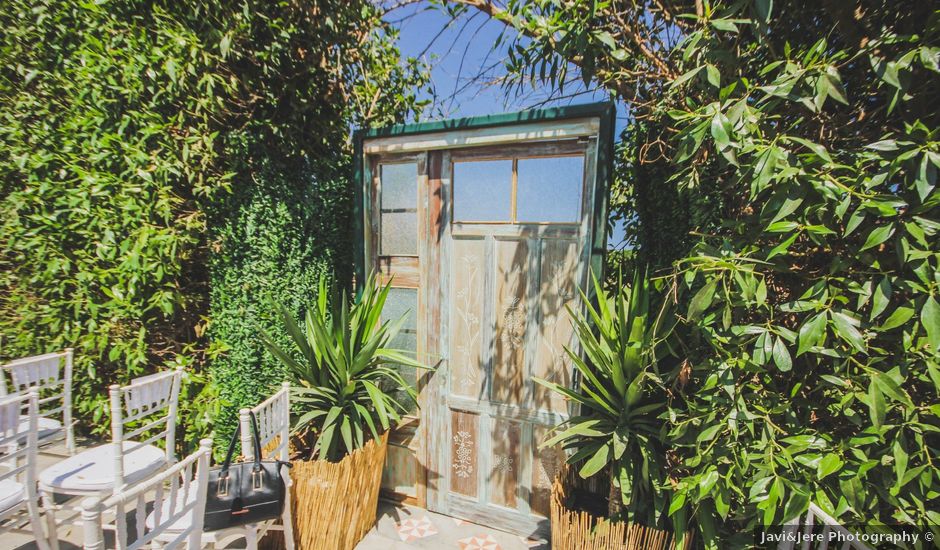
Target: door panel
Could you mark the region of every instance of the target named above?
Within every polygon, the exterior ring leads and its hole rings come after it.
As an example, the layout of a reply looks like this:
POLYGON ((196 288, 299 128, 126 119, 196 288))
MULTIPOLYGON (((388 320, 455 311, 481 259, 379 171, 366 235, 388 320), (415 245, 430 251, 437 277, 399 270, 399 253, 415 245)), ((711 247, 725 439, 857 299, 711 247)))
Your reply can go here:
MULTIPOLYGON (((539 332, 537 356, 532 375, 568 387, 571 383, 571 364, 565 349, 574 345, 573 330, 568 310, 578 311, 578 287, 576 277, 578 262, 578 243, 574 240, 546 239, 541 242, 539 317, 539 332)), ((567 410, 565 401, 561 395, 537 383, 533 388, 533 407, 564 414, 567 410)))
POLYGON ((478 469, 477 464, 479 440, 478 433, 479 415, 457 411, 451 411, 451 424, 452 442, 450 455, 452 459, 450 475, 450 491, 474 498, 478 492, 478 469))
MULTIPOLYGON (((426 154, 412 155, 388 155, 372 157, 370 163, 372 203, 378 215, 372 217, 371 248, 369 257, 381 284, 392 283, 382 314, 382 321, 395 322, 404 315, 407 319, 392 345, 421 358, 426 353, 426 317, 423 274, 423 261, 426 254, 427 214, 425 205, 427 189, 426 154)), ((426 468, 426 449, 423 443, 422 421, 418 406, 411 405, 402 421, 390 431, 387 459, 383 470, 382 487, 384 496, 422 506, 425 502, 426 468)), ((405 380, 419 388, 423 385, 415 368, 400 367, 399 371, 405 380)), ((393 398, 404 404, 408 402, 405 391, 397 391, 393 398)))
POLYGON ((451 275, 452 283, 450 300, 456 307, 451 308, 450 329, 452 336, 450 341, 451 375, 450 390, 452 394, 474 399, 480 398, 485 387, 484 369, 482 365, 483 335, 482 326, 484 298, 484 240, 479 237, 453 240, 453 266, 451 275))
POLYGON ((519 453, 522 436, 522 423, 495 418, 492 436, 492 459, 490 463, 490 470, 487 477, 488 491, 492 503, 510 508, 519 508, 521 504, 518 499, 522 497, 518 474, 522 463, 521 457, 519 453))
POLYGON ((550 510, 551 487, 555 477, 566 460, 565 454, 560 446, 548 447, 539 450, 539 444, 546 439, 549 430, 547 426, 538 425, 533 431, 532 449, 535 450, 533 460, 534 465, 532 475, 531 484, 532 490, 531 494, 530 507, 532 514, 548 517, 550 510))
POLYGON ((492 391, 492 401, 518 406, 523 404, 524 374, 524 364, 526 357, 526 339, 528 299, 528 266, 529 252, 527 242, 522 240, 501 240, 495 240, 495 268, 496 276, 493 282, 495 289, 494 317, 495 325, 493 344, 495 348, 492 391))

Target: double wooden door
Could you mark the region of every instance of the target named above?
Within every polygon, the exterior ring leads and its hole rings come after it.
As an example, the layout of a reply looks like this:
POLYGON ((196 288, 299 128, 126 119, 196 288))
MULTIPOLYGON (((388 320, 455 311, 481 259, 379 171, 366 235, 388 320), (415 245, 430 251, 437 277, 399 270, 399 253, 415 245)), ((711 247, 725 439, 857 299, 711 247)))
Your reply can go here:
POLYGON ((388 318, 410 309, 415 315, 401 341, 437 368, 432 373, 408 373, 420 388, 420 406, 393 434, 384 485, 387 493, 434 511, 526 535, 547 534, 551 482, 565 458, 558 448, 539 448, 548 430, 564 420, 569 413, 565 400, 534 381, 535 377, 570 385, 572 370, 565 348, 578 352, 568 312, 580 310, 580 293, 588 279, 593 206, 598 199, 595 184, 596 139, 591 136, 565 140, 374 155, 371 160, 373 214, 369 246, 376 269, 397 288, 388 318))

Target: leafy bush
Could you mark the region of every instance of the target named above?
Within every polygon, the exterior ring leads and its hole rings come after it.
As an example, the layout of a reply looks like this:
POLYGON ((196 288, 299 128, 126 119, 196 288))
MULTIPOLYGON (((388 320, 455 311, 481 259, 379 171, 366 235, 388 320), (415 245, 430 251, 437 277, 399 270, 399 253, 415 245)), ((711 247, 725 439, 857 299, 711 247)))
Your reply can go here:
POLYGON ((940 372, 940 297, 937 172, 940 167, 940 78, 940 15, 930 3, 869 1, 845 2, 566 2, 508 1, 506 9, 467 1, 527 35, 511 45, 510 67, 520 84, 532 77, 558 85, 573 65, 630 104, 635 123, 625 136, 622 206, 637 238, 639 259, 661 269, 665 293, 685 319, 683 361, 670 369, 667 438, 677 459, 664 482, 676 490, 672 509, 693 512, 708 545, 748 544, 754 525, 781 523, 805 510, 810 499, 843 522, 938 525, 938 451, 940 372))
POLYGON ((411 89, 423 83, 423 72, 413 59, 400 64, 393 31, 385 30, 374 7, 364 1, 235 3, 153 0, 102 0, 91 2, 52 0, 9 0, 0 9, 0 226, 0 328, 6 357, 76 346, 76 405, 79 418, 93 431, 106 431, 104 387, 159 368, 182 364, 190 370, 185 443, 204 435, 210 419, 254 400, 264 388, 252 379, 262 368, 258 334, 238 323, 238 317, 261 316, 267 295, 312 289, 302 274, 335 262, 341 275, 350 272, 345 232, 350 208, 348 126, 398 120, 418 106, 411 89), (215 358, 217 385, 207 385, 206 364, 215 358))
POLYGON ((170 13, 159 5, 140 2, 81 3, 48 1, 5 2, 0 17, 4 32, 0 40, 0 204, 0 330, 5 335, 5 356, 27 355, 74 345, 76 349, 76 413, 89 425, 106 431, 106 386, 144 373, 156 366, 188 362, 206 352, 207 342, 198 338, 206 303, 205 237, 206 219, 201 206, 225 190, 229 176, 219 165, 216 119, 221 107, 212 99, 230 87, 214 69, 220 57, 193 25, 192 13, 170 13))
POLYGON ((344 292, 341 298, 329 290, 326 276, 321 276, 315 301, 307 305, 302 328, 287 308, 280 306, 281 317, 292 346, 286 349, 279 346, 270 334, 263 333, 263 342, 268 351, 285 367, 296 387, 292 388, 298 418, 293 430, 311 445, 304 453, 311 459, 338 461, 370 440, 375 439, 401 420, 401 414, 417 403, 415 388, 408 384, 398 371, 398 366, 428 368, 409 356, 408 352, 391 347, 410 311, 395 321, 382 321, 381 316, 391 284, 379 287, 373 274, 364 283, 352 299, 344 292), (404 404, 395 399, 401 394, 407 400, 404 404))
POLYGON ((262 3, 251 7, 250 13, 231 12, 226 36, 227 60, 240 77, 231 130, 223 138, 228 169, 233 170, 232 193, 208 208, 212 255, 210 261, 210 338, 226 350, 212 361, 211 372, 225 399, 217 430, 226 437, 235 429, 238 409, 261 401, 289 373, 262 348, 260 333, 263 329, 274 335, 282 347, 290 344, 271 305, 276 300, 297 315, 317 291, 317 281, 326 273, 345 289, 352 285, 352 199, 352 149, 348 139, 351 125, 392 124, 421 110, 414 91, 427 80, 422 67, 414 59, 400 63, 393 30, 384 27, 375 8, 367 1, 316 3, 262 3), (329 52, 342 52, 337 63, 329 52))

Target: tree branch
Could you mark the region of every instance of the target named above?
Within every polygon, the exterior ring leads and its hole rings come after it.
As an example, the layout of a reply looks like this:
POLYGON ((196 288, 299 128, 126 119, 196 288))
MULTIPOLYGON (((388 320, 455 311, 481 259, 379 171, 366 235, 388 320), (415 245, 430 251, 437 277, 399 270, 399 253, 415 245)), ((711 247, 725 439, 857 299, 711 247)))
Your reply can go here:
MULTIPOLYGON (((511 15, 504 9, 497 6, 490 0, 448 0, 454 3, 460 4, 475 8, 487 15, 492 19, 500 22, 531 38, 538 39, 544 38, 541 34, 527 28, 516 26, 511 15)), ((616 78, 613 71, 606 69, 596 69, 595 74, 600 82, 624 98, 630 98, 638 96, 636 86, 616 78)), ((574 64, 580 66, 579 59, 569 59, 574 64)))

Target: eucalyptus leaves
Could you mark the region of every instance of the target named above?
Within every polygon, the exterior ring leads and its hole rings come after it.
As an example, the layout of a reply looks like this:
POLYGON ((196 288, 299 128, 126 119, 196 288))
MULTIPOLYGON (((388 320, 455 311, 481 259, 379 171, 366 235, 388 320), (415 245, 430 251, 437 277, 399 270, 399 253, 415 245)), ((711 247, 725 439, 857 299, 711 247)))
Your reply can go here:
POLYGON ((939 525, 940 387, 940 192, 936 189, 940 164, 940 14, 934 4, 914 1, 803 2, 792 0, 714 1, 564 2, 509 0, 504 6, 460 0, 519 30, 509 42, 509 85, 522 87, 537 79, 561 91, 576 70, 630 104, 631 122, 623 134, 621 176, 614 186, 614 210, 626 223, 639 261, 650 264, 683 321, 678 330, 679 355, 688 361, 662 375, 669 392, 664 419, 670 428, 663 438, 676 460, 663 484, 673 488, 672 513, 692 517, 708 547, 737 547, 752 544, 751 529, 792 519, 812 501, 841 522, 939 525))

